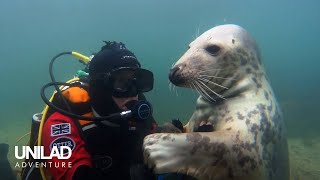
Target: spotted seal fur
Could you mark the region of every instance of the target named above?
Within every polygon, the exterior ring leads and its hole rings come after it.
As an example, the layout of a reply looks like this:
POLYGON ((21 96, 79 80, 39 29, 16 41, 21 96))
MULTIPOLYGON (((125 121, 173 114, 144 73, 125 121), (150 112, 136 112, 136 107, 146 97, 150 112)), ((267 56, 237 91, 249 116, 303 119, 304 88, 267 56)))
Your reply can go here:
POLYGON ((228 24, 215 27, 207 31, 190 43, 189 48, 185 53, 176 63, 170 72, 169 77, 172 83, 178 86, 191 88, 199 92, 200 96, 197 100, 196 108, 188 123, 184 126, 185 132, 181 133, 160 133, 147 136, 144 141, 144 154, 145 162, 157 173, 177 172, 189 175, 198 179, 214 180, 219 179, 227 180, 231 179, 246 180, 285 180, 289 179, 288 151, 285 128, 275 96, 266 76, 256 44, 246 30, 237 25, 228 24), (213 132, 197 132, 201 124, 205 124, 212 124, 213 132))

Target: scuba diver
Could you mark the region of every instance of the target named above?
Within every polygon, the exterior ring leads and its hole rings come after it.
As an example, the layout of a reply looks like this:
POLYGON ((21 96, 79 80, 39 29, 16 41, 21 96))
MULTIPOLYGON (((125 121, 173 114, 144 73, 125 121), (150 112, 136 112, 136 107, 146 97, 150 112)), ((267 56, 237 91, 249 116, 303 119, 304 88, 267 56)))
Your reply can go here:
MULTIPOLYGON (((49 156, 53 146, 69 146, 72 151, 72 156, 68 159, 59 159, 54 157, 46 162, 60 163, 60 167, 52 166, 45 170, 54 180, 63 179, 71 179, 75 180, 90 179, 119 179, 123 180, 130 179, 156 179, 156 176, 151 173, 143 164, 143 160, 142 147, 143 139, 146 135, 154 132, 157 128, 157 124, 151 115, 148 114, 152 109, 146 107, 148 118, 141 117, 140 113, 138 118, 133 117, 123 120, 119 115, 109 120, 93 121, 71 117, 53 109, 49 109, 49 115, 44 124, 42 134, 42 143, 44 147, 45 156, 49 156), (72 162, 72 167, 61 167, 63 161, 67 166, 68 162, 72 162)), ((86 117, 105 117, 115 113, 123 115, 130 110, 150 105, 145 99, 143 93, 152 90, 153 86, 153 73, 147 70, 142 68, 138 60, 134 54, 125 47, 125 44, 116 42, 104 42, 106 43, 101 49, 91 60, 87 68, 89 75, 83 78, 73 86, 65 86, 61 91, 62 97, 57 95, 53 103, 58 105, 63 109, 69 109, 72 113, 86 117), (137 106, 142 101, 144 104, 137 106), (67 101, 67 105, 62 101, 67 101)))

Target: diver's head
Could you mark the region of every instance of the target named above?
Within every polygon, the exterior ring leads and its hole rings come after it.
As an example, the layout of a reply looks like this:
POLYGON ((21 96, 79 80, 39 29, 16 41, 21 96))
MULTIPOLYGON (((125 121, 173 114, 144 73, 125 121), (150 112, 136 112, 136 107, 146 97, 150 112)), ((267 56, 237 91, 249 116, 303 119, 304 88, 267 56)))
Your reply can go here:
POLYGON ((89 65, 89 72, 90 82, 89 91, 93 108, 99 113, 97 114, 106 115, 120 110, 118 109, 125 109, 125 104, 131 100, 137 100, 138 94, 149 91, 153 88, 153 74, 149 71, 141 68, 139 61, 133 53, 127 49, 123 43, 111 42, 106 42, 106 45, 102 47, 100 51, 94 56, 89 65))

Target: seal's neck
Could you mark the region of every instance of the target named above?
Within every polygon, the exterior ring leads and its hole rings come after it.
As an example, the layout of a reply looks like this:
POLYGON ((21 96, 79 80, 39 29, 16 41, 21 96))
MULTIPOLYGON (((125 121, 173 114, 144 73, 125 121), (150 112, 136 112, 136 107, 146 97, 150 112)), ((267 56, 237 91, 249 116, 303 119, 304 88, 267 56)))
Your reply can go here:
POLYGON ((222 93, 222 96, 226 98, 226 99, 234 97, 238 97, 242 95, 240 94, 246 93, 249 91, 256 91, 262 87, 265 83, 266 82, 266 78, 264 74, 253 73, 251 74, 247 74, 238 79, 237 80, 237 81, 230 86, 227 87, 231 87, 222 93))

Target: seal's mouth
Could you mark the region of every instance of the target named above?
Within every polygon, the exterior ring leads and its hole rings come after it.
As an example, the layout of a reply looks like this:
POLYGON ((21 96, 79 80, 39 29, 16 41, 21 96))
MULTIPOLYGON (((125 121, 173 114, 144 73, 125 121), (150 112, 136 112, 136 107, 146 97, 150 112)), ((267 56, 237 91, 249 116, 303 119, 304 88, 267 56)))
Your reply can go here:
POLYGON ((170 82, 176 86, 190 88, 196 91, 204 98, 208 101, 212 103, 217 102, 217 100, 225 99, 222 93, 229 88, 223 85, 223 82, 230 79, 223 76, 219 75, 220 69, 204 69, 202 66, 202 69, 197 69, 197 66, 193 65, 193 69, 186 68, 186 63, 181 63, 176 65, 170 70, 169 74, 169 78, 170 82))
POLYGON ((169 73, 169 79, 171 82, 172 83, 177 86, 182 86, 186 83, 187 79, 183 76, 181 72, 182 70, 182 66, 176 66, 172 68, 169 73))

